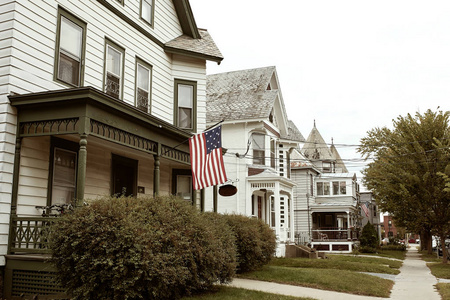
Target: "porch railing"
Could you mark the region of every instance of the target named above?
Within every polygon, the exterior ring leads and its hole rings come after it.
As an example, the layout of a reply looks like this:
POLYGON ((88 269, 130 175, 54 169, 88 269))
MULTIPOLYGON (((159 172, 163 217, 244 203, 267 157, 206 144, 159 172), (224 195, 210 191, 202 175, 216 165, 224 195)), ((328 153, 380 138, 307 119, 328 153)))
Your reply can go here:
POLYGON ((9 253, 13 254, 18 253, 50 253, 49 242, 48 238, 50 231, 50 225, 60 219, 56 217, 13 217, 11 227, 10 246, 9 253))
POLYGON ((317 241, 336 240, 353 240, 358 239, 358 235, 356 229, 336 228, 324 227, 326 228, 314 229, 312 231, 312 236, 313 240, 317 241))

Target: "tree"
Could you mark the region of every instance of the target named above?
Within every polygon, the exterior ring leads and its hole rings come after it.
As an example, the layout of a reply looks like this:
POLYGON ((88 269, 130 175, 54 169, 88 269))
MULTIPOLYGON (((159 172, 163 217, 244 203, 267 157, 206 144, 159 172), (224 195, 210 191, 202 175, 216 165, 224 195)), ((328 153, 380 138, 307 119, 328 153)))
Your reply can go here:
MULTIPOLYGON (((398 226, 403 226, 414 232, 430 232, 437 235, 444 240, 450 232, 450 212, 448 208, 450 203, 450 193, 446 189, 445 176, 450 176, 450 137, 449 118, 450 112, 433 112, 429 110, 422 114, 416 113, 415 118, 409 114, 405 117, 400 116, 394 121, 392 130, 385 127, 372 129, 366 137, 362 139, 358 152, 373 160, 363 172, 363 182, 374 194, 381 209, 392 214, 398 226)), ((443 263, 447 262, 446 248, 444 249, 443 263)))
POLYGON ((369 221, 363 228, 360 238, 360 241, 361 247, 369 247, 374 249, 378 246, 379 242, 377 234, 377 232, 374 227, 369 221))

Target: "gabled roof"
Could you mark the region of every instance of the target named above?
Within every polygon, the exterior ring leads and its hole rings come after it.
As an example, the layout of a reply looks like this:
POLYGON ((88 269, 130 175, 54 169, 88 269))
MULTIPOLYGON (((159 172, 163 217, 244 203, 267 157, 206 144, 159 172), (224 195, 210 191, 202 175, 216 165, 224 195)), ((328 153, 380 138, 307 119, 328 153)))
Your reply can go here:
POLYGON ((268 67, 216 74, 207 76, 207 122, 215 122, 224 120, 268 119, 278 94, 278 90, 266 90, 275 71, 275 67, 268 67))
POLYGON ((336 163, 335 168, 343 173, 347 173, 348 171, 346 167, 344 162, 343 161, 334 144, 333 143, 330 147, 330 150, 332 154, 336 159, 336 163))
POLYGON ((223 57, 220 51, 209 34, 205 29, 199 29, 196 24, 190 5, 189 0, 173 0, 173 2, 183 33, 184 34, 168 42, 164 46, 164 50, 168 53, 172 53, 190 56, 212 61, 220 63, 223 59, 223 57))
POLYGON ((295 141, 304 142, 305 140, 305 139, 294 123, 290 120, 288 120, 288 134, 286 135, 282 135, 282 138, 285 139, 295 141))
POLYGON ((165 51, 168 53, 173 53, 202 58, 206 60, 214 61, 219 63, 223 60, 223 56, 210 35, 207 30, 203 29, 198 30, 200 38, 193 38, 186 34, 178 37, 170 41, 165 44, 165 51))
POLYGON ((303 145, 302 151, 305 156, 306 157, 312 160, 330 161, 334 161, 335 158, 328 147, 320 133, 317 129, 314 121, 314 126, 309 135, 304 146, 303 145))

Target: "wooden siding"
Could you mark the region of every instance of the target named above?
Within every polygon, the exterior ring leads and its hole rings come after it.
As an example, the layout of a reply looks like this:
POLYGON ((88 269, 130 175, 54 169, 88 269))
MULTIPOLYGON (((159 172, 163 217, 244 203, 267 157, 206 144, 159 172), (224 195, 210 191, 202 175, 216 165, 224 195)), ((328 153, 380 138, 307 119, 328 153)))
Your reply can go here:
MULTIPOLYGON (((199 130, 205 127, 206 64, 204 60, 178 57, 176 61, 172 61, 172 55, 166 54, 162 48, 150 40, 112 12, 96 1, 84 2, 82 1, 59 1, 60 6, 87 23, 87 38, 85 63, 84 86, 92 86, 103 91, 103 78, 105 38, 110 39, 125 49, 125 55, 123 101, 135 105, 135 74, 136 56, 152 66, 152 114, 170 123, 173 123, 173 78, 178 78, 197 81, 199 89, 198 103, 199 130)), ((2 50, 11 62, 10 92, 23 93, 67 88, 67 86, 53 80, 55 49, 55 41, 57 25, 58 1, 40 1, 36 2, 17 3, 14 27, 14 42, 9 50, 2 50)), ((155 28, 152 29, 139 19, 139 1, 127 1, 125 7, 116 4, 123 13, 163 42, 166 42, 182 34, 181 30, 172 1, 157 1, 155 9, 155 28)), ((2 27, 13 25, 8 23, 2 27)), ((115 1, 109 1, 115 5, 115 1)))
POLYGON ((45 206, 47 203, 47 189, 49 168, 50 142, 50 137, 44 137, 42 138, 25 138, 22 140, 19 181, 17 214, 20 216, 34 216, 40 213, 34 206, 45 206))

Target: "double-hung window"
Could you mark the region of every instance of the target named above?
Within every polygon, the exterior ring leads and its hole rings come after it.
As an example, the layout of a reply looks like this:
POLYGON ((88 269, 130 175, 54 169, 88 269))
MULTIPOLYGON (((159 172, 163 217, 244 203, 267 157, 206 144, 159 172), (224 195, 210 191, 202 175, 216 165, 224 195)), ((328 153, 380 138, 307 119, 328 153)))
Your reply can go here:
POLYGON ((152 26, 153 26, 153 21, 154 9, 153 0, 141 0, 141 8, 140 15, 143 20, 152 26))
POLYGON ((334 181, 332 182, 333 186, 333 195, 345 195, 346 193, 346 182, 344 181, 334 181))
POLYGON ((106 39, 105 50, 105 59, 104 82, 104 89, 105 93, 113 97, 118 99, 122 98, 123 82, 123 76, 124 54, 125 53, 124 49, 110 41, 106 39))
POLYGON ((196 83, 188 81, 180 80, 175 80, 175 110, 174 114, 175 118, 175 123, 179 128, 195 131, 196 127, 196 83))
POLYGON ((145 112, 149 112, 150 107, 151 87, 151 66, 145 63, 141 60, 137 58, 136 65, 136 107, 141 110, 145 112))
POLYGON ((54 76, 55 74, 55 80, 60 81, 71 86, 82 86, 83 80, 86 31, 86 24, 73 16, 64 10, 60 9, 58 13, 58 29, 56 42, 55 65, 54 76))

